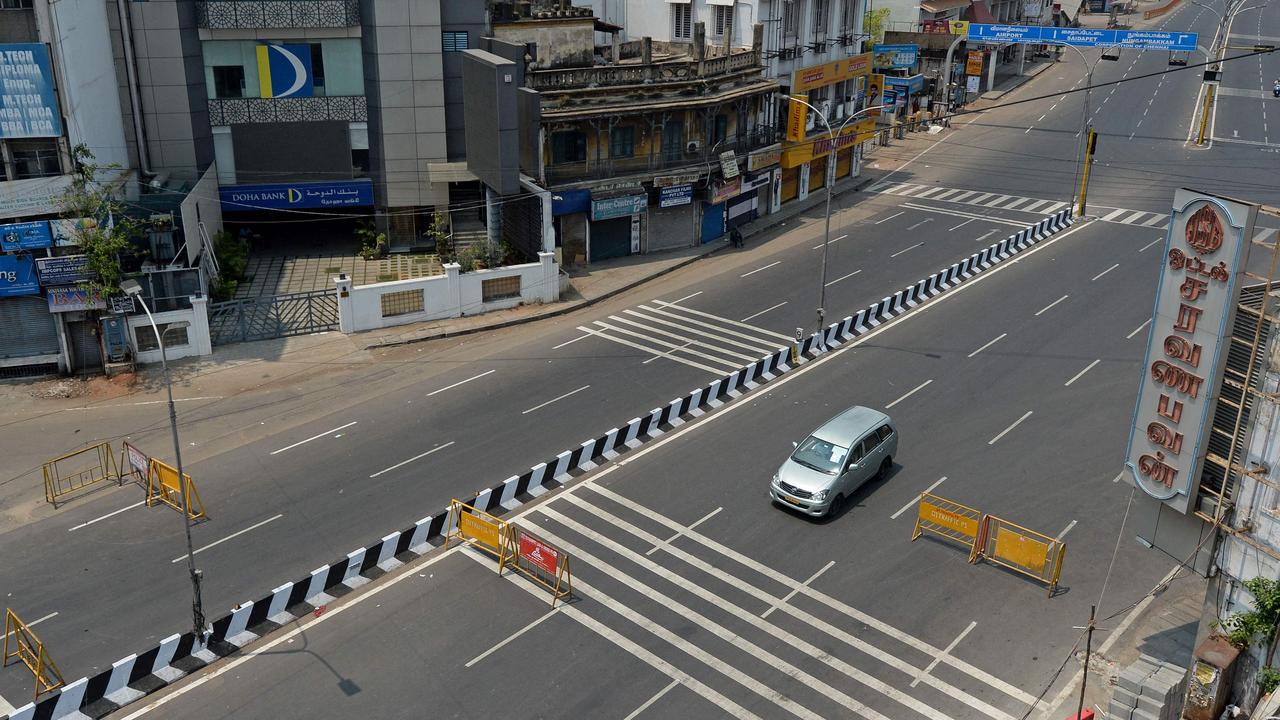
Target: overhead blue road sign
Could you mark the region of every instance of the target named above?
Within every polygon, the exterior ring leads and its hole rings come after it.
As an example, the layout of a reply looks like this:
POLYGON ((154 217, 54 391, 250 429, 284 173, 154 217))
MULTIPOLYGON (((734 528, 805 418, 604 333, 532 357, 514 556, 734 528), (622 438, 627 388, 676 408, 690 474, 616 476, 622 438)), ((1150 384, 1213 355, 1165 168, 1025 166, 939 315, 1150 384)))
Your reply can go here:
POLYGON ((1196 50, 1199 36, 1195 33, 1118 30, 1055 27, 970 24, 967 38, 972 41, 992 43, 1020 43, 1033 44, 1042 43, 1063 44, 1081 47, 1121 47, 1134 49, 1191 52, 1196 50))

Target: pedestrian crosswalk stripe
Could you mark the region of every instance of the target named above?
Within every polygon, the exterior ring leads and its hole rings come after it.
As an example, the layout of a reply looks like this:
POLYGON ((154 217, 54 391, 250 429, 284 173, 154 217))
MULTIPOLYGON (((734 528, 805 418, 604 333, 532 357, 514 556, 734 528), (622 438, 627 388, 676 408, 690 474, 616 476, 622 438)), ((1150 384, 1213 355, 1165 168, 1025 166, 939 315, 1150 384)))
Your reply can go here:
POLYGON ((793 339, 785 334, 773 332, 741 321, 736 321, 708 313, 684 306, 675 306, 675 304, 655 299, 654 303, 666 307, 676 307, 683 312, 717 320, 732 325, 750 330, 766 336, 776 338, 788 343, 790 343, 793 339))
POLYGON ((914 194, 915 197, 923 198, 927 198, 935 194, 943 192, 947 190, 947 188, 934 187, 914 194))
POLYGON ((1131 215, 1124 219, 1117 221, 1123 224, 1133 224, 1135 220, 1144 216, 1147 214, 1145 211, 1136 211, 1131 215))
POLYGON ((946 199, 951 196, 964 192, 958 189, 946 189, 945 191, 933 197, 933 199, 937 200, 941 200, 946 199))
POLYGON ((1099 219, 1103 221, 1111 221, 1116 220, 1120 216, 1129 211, 1122 209, 1117 209, 1103 216, 1100 216, 1099 219))
POLYGON ((1162 214, 1157 214, 1153 213, 1153 218, 1139 224, 1146 226, 1151 226, 1156 224, 1160 222, 1166 218, 1166 215, 1162 214))
MULTIPOLYGON (((682 349, 692 345, 715 350, 740 360, 744 363, 754 361, 756 357, 724 348, 720 348, 700 340, 646 324, 626 317, 616 316, 611 316, 610 320, 615 322, 622 323, 654 335, 662 336, 683 343, 671 346, 682 349)), ((666 321, 656 318, 647 318, 642 315, 638 315, 655 323, 663 323, 666 321)), ((657 342, 668 344, 665 340, 658 339, 657 342)), ((670 325, 679 326, 669 322, 670 325)))
MULTIPOLYGON (((718 347, 700 340, 644 324, 645 322, 687 331, 691 330, 683 325, 660 317, 656 317, 627 308, 623 313, 645 321, 639 322, 618 316, 612 316, 612 319, 624 322, 662 334, 707 347, 718 347)), ((752 352, 748 355, 740 355, 745 362, 752 362, 765 352, 777 349, 766 346, 750 344, 708 331, 707 337, 724 344, 752 352)), ((725 348, 724 353, 736 354, 725 348)))
MULTIPOLYGON (((989 208, 1037 214, 1052 214, 1070 206, 1068 202, 995 193, 915 184, 886 182, 882 181, 871 186, 869 190, 876 193, 979 206, 989 208)), ((1108 211, 1098 219, 1103 221, 1163 229, 1167 229, 1167 214, 1121 208, 1102 208, 1108 211)))

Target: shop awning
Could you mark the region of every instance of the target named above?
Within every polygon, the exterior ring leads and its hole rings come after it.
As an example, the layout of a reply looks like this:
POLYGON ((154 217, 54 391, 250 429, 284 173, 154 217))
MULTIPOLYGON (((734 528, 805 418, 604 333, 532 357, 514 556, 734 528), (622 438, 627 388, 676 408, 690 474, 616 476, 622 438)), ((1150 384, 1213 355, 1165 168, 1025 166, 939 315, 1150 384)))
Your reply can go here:
POLYGON ((984 0, 974 0, 965 14, 965 19, 978 24, 998 24, 984 0))
POLYGON ((708 5, 729 6, 733 6, 737 0, 706 0, 708 5))
POLYGON ((935 14, 946 12, 958 8, 967 7, 971 4, 971 0, 934 0, 930 2, 920 2, 920 11, 935 14))

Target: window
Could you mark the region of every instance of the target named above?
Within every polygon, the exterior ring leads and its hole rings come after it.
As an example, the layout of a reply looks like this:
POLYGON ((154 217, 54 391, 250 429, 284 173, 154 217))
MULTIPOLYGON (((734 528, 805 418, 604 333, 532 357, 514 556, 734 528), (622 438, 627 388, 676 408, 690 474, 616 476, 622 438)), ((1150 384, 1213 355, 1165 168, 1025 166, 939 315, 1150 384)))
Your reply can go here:
POLYGON ((382 317, 390 317, 424 311, 424 290, 407 290, 384 293, 379 296, 382 317))
POLYGON ((713 6, 712 28, 714 36, 723 37, 732 32, 733 7, 729 6, 713 6))
POLYGON ((841 20, 842 24, 841 26, 844 34, 854 34, 856 29, 856 6, 857 0, 842 0, 841 20))
POLYGON ((21 179, 58 176, 62 174, 61 165, 56 140, 21 143, 12 143, 12 154, 15 170, 15 179, 21 179))
POLYGON ((880 427, 877 431, 878 438, 882 443, 885 439, 886 441, 892 433, 892 429, 887 424, 880 427))
POLYGON ((244 96, 245 84, 245 72, 243 66, 236 65, 234 66, 213 66, 213 70, 215 98, 240 98, 244 96))
MULTIPOLYGON (((190 345, 186 326, 169 330, 170 323, 156 323, 162 337, 166 344, 166 348, 190 345)), ((154 328, 150 324, 146 324, 135 327, 135 334, 138 352, 144 352, 158 350, 159 346, 154 328)))
POLYGON ((310 50, 312 68, 313 86, 318 95, 324 95, 322 91, 325 85, 325 74, 322 50, 322 45, 318 43, 311 43, 310 50))
POLYGON ((0 9, 31 9, 33 6, 33 0, 3 0, 0 4, 0 9))
POLYGON ((721 114, 714 117, 712 123, 711 136, 708 140, 713 146, 726 140, 727 136, 728 115, 721 114))
POLYGON ((685 149, 683 141, 683 121, 676 120, 667 122, 663 127, 662 134, 662 149, 664 158, 669 161, 680 159, 685 149))
POLYGON ((551 139, 551 160, 552 164, 580 162, 586 162, 586 138, 584 134, 578 131, 552 132, 551 139))
POLYGON ((677 4, 671 4, 672 12, 672 40, 692 40, 692 4, 677 4))
POLYGON ((465 31, 446 31, 442 33, 442 48, 443 52, 460 52, 469 49, 469 33, 465 31))
POLYGON ((368 177, 370 166, 369 152, 368 148, 360 149, 353 148, 351 151, 352 173, 352 177, 359 178, 368 177))
POLYGON ((798 34, 802 0, 783 0, 783 33, 785 37, 795 38, 798 34))
POLYGON ((610 158, 628 158, 634 156, 634 137, 635 133, 633 127, 616 127, 611 130, 610 143, 610 158))
POLYGON ((822 38, 826 36, 828 25, 828 7, 827 0, 814 0, 813 11, 813 32, 815 37, 822 38))
POLYGON ((856 463, 861 461, 865 455, 866 443, 859 443, 853 447, 850 460, 851 464, 856 463))

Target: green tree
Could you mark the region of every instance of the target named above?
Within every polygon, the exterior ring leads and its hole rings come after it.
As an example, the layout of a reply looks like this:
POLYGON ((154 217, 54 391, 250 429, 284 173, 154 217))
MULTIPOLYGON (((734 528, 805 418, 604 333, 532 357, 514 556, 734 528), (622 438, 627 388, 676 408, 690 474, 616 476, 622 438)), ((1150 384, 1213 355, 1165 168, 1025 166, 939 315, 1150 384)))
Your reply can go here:
POLYGON ((883 36, 891 10, 888 8, 879 8, 866 13, 864 17, 864 31, 869 35, 870 39, 865 50, 870 50, 878 43, 883 40, 883 36))
POLYGON ((122 257, 135 252, 131 240, 140 234, 139 222, 124 213, 124 206, 115 197, 115 187, 100 180, 99 175, 102 171, 118 169, 119 165, 99 165, 87 147, 82 144, 71 150, 74 168, 70 185, 55 202, 61 217, 77 221, 71 235, 86 257, 90 279, 82 284, 86 288, 99 290, 105 297, 119 292, 119 283, 123 278, 122 257))

